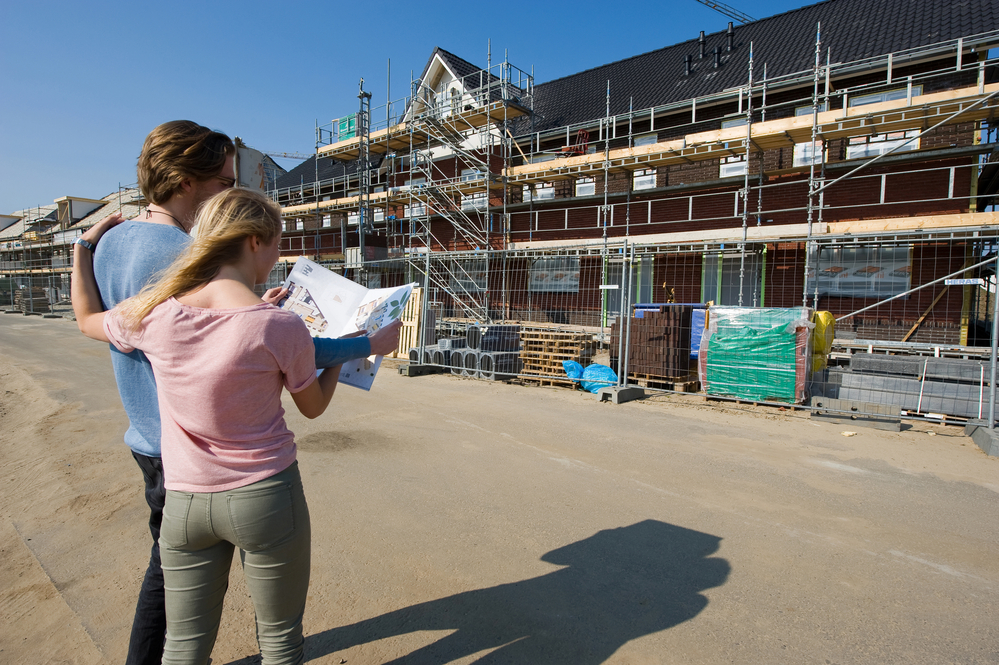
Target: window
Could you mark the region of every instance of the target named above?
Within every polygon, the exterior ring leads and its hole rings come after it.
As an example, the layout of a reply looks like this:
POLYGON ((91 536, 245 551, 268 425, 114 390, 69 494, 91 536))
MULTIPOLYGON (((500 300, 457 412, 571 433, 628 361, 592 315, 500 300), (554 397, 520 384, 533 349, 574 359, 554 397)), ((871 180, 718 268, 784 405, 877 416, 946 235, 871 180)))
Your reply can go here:
POLYGON ((646 169, 633 172, 633 189, 635 191, 654 188, 656 185, 656 173, 655 169, 646 169))
POLYGON ((524 185, 523 190, 524 202, 535 200, 546 200, 554 198, 554 187, 552 183, 539 183, 534 185, 532 191, 532 185, 524 185))
POLYGON ((304 220, 300 219, 295 221, 295 230, 300 231, 304 230, 304 220))
POLYGON ((484 172, 482 169, 474 168, 464 169, 461 171, 460 180, 464 182, 470 181, 479 180, 484 178, 484 172))
POLYGON ((407 205, 404 209, 404 217, 419 216, 424 216, 426 213, 426 207, 425 203, 417 202, 411 206, 407 205))
POLYGON ((654 144, 658 142, 658 134, 654 132, 637 135, 634 139, 634 147, 654 144))
POLYGON ((466 211, 471 210, 485 210, 488 206, 488 192, 478 192, 468 196, 462 196, 461 209, 466 211))
POLYGON ((553 154, 539 154, 531 157, 530 162, 533 163, 540 163, 554 160, 557 157, 553 154))
POLYGON ((580 178, 576 180, 575 187, 575 196, 587 196, 594 195, 595 191, 595 183, 593 178, 580 178))
MULTIPOLYGON (((907 98, 908 94, 907 88, 900 88, 898 89, 864 95, 859 95, 849 99, 848 106, 853 107, 907 98)), ((922 85, 916 85, 912 87, 912 96, 917 96, 922 94, 922 85)))
POLYGON ((332 216, 328 214, 322 216, 322 228, 330 228, 332 225, 332 216))
POLYGON ((815 149, 813 153, 811 140, 808 142, 795 144, 793 151, 793 167, 804 166, 815 164, 820 164, 822 160, 824 145, 822 141, 818 140, 815 143, 815 149))
POLYGON ((385 213, 383 209, 378 209, 374 211, 373 218, 375 222, 380 222, 384 221, 385 217, 385 213))
POLYGON ((747 124, 747 120, 744 116, 739 118, 735 118, 722 121, 721 126, 722 129, 726 129, 736 127, 744 126, 747 124))
POLYGON ((358 225, 359 221, 359 212, 354 212, 352 213, 348 213, 347 218, 347 224, 350 226, 354 226, 358 225))
MULTIPOLYGON (((795 116, 802 116, 811 115, 813 111, 813 105, 806 105, 804 106, 800 106, 795 108, 795 116)), ((820 113, 828 110, 826 102, 821 102, 818 107, 818 110, 820 113)))
POLYGON ((406 180, 405 185, 408 187, 419 187, 425 185, 427 180, 426 177, 418 177, 420 178, 415 178, 408 180, 406 180))
POLYGON ((719 176, 721 178, 740 176, 745 175, 747 171, 747 163, 744 156, 738 155, 722 158, 721 160, 719 176))
POLYGON ((919 139, 912 140, 906 143, 906 141, 918 135, 918 130, 891 132, 868 136, 853 137, 849 139, 846 157, 850 159, 871 157, 887 153, 900 146, 897 152, 919 149, 919 139))

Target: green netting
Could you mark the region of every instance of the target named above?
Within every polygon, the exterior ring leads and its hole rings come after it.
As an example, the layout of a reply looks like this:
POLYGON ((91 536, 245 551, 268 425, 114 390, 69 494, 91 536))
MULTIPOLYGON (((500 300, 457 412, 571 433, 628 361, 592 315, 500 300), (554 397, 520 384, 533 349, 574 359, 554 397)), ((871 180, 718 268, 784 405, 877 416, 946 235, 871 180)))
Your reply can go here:
POLYGON ((743 325, 719 326, 719 330, 711 335, 707 350, 706 376, 709 395, 729 396, 752 401, 770 401, 795 402, 796 336, 794 330, 786 332, 788 320, 767 330, 759 330, 746 326, 745 321, 739 321, 743 325))

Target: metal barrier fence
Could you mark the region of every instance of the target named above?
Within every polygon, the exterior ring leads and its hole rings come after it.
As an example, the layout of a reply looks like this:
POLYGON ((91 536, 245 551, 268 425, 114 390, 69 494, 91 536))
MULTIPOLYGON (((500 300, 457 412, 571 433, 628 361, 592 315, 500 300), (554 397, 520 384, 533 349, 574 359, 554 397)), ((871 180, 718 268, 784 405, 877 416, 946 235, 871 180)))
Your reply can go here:
MULTIPOLYGON (((401 349, 415 363, 435 366, 457 375, 493 380, 516 378, 545 385, 575 386, 563 362, 606 365, 617 374, 616 386, 639 386, 652 393, 697 392, 711 398, 786 405, 868 419, 925 418, 955 422, 994 418, 996 264, 997 232, 947 232, 936 234, 845 237, 736 244, 710 243, 665 246, 628 244, 584 245, 547 250, 453 253, 365 263, 362 268, 332 267, 371 288, 414 282, 427 288, 421 305, 424 334, 411 349, 401 349)), ((288 271, 279 265, 271 279, 277 285, 288 271)))

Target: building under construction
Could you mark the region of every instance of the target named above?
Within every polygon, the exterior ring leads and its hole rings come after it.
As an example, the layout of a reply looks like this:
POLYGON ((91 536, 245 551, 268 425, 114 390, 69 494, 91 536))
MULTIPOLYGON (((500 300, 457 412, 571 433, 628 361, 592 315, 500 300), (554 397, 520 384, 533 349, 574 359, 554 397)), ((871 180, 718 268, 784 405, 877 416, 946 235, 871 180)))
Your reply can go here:
POLYGON ((460 334, 462 325, 510 323, 541 329, 590 332, 605 344, 638 304, 677 304, 829 311, 836 320, 835 337, 842 353, 860 349, 976 358, 975 346, 987 354, 993 326, 997 172, 995 124, 999 79, 989 50, 999 44, 999 7, 987 0, 953 3, 940 0, 831 0, 717 32, 545 83, 535 83, 534 67, 487 56, 484 67, 437 47, 405 99, 374 106, 369 91, 359 90, 357 112, 317 128, 317 155, 280 179, 275 193, 287 221, 283 250, 288 257, 304 255, 344 269, 363 282, 384 287, 414 280, 427 286, 426 306, 436 324, 434 338, 460 334))
MULTIPOLYGON (((481 375, 480 356, 468 362, 457 349, 470 326, 521 326, 520 363, 509 373, 555 381, 566 378, 561 359, 591 360, 593 349, 608 351, 621 382, 688 390, 695 371, 701 388, 721 386, 694 333, 747 310, 762 312, 757 332, 773 322, 814 321, 813 312, 829 312, 836 325, 829 341, 791 347, 790 366, 822 346, 824 359, 794 373, 792 392, 776 401, 805 402, 813 370, 837 390, 813 389, 811 393, 878 403, 870 387, 838 391, 866 371, 857 355, 901 354, 974 363, 955 372, 966 404, 947 413, 983 414, 996 362, 982 364, 995 345, 996 194, 999 182, 995 123, 999 78, 990 50, 999 45, 999 7, 991 0, 829 0, 762 20, 730 23, 726 29, 545 83, 535 83, 535 66, 486 53, 483 64, 436 47, 404 98, 379 104, 369 90, 343 91, 355 111, 316 128, 316 155, 280 178, 272 192, 287 220, 281 249, 289 264, 304 255, 372 287, 417 282, 422 286, 418 331, 409 339, 417 360, 481 375), (678 348, 662 349, 671 332, 638 335, 640 319, 670 316, 686 305, 678 320, 687 330, 678 348), (571 338, 567 355, 542 341, 571 338)), ((931 372, 927 360, 915 374, 873 373, 918 381, 919 402, 903 411, 929 413, 923 398, 931 372)), ((752 394, 754 402, 776 397, 768 387, 752 394)), ((735 345, 733 353, 745 357, 766 356, 735 345)), ((715 331, 710 344, 720 350, 724 336, 715 331)), ((742 396, 728 388, 708 394, 742 396)))

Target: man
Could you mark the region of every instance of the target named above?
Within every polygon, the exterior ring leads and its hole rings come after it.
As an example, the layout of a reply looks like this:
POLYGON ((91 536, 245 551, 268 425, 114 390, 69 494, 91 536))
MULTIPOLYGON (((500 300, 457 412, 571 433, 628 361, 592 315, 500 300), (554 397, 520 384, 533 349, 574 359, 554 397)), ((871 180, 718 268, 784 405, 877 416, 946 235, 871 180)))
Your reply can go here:
MULTIPOLYGON (((171 121, 158 126, 147 136, 137 164, 138 184, 148 202, 147 211, 134 219, 125 221, 104 235, 94 251, 94 271, 106 310, 139 292, 157 273, 166 268, 189 243, 198 207, 213 195, 235 185, 234 161, 235 147, 229 136, 188 121, 171 121)), ((122 402, 130 422, 124 438, 144 476, 146 500, 150 509, 149 526, 153 539, 150 561, 142 583, 130 637, 127 664, 160 663, 166 629, 163 580, 158 541, 165 495, 160 454, 160 422, 155 383, 150 363, 139 350, 125 355, 111 346, 112 363, 122 402)), ((396 348, 400 326, 396 324, 367 337, 338 340, 316 340, 317 367, 329 367, 374 353, 383 355, 396 348)), ((275 304, 285 293, 279 289, 271 289, 263 299, 275 304)))

